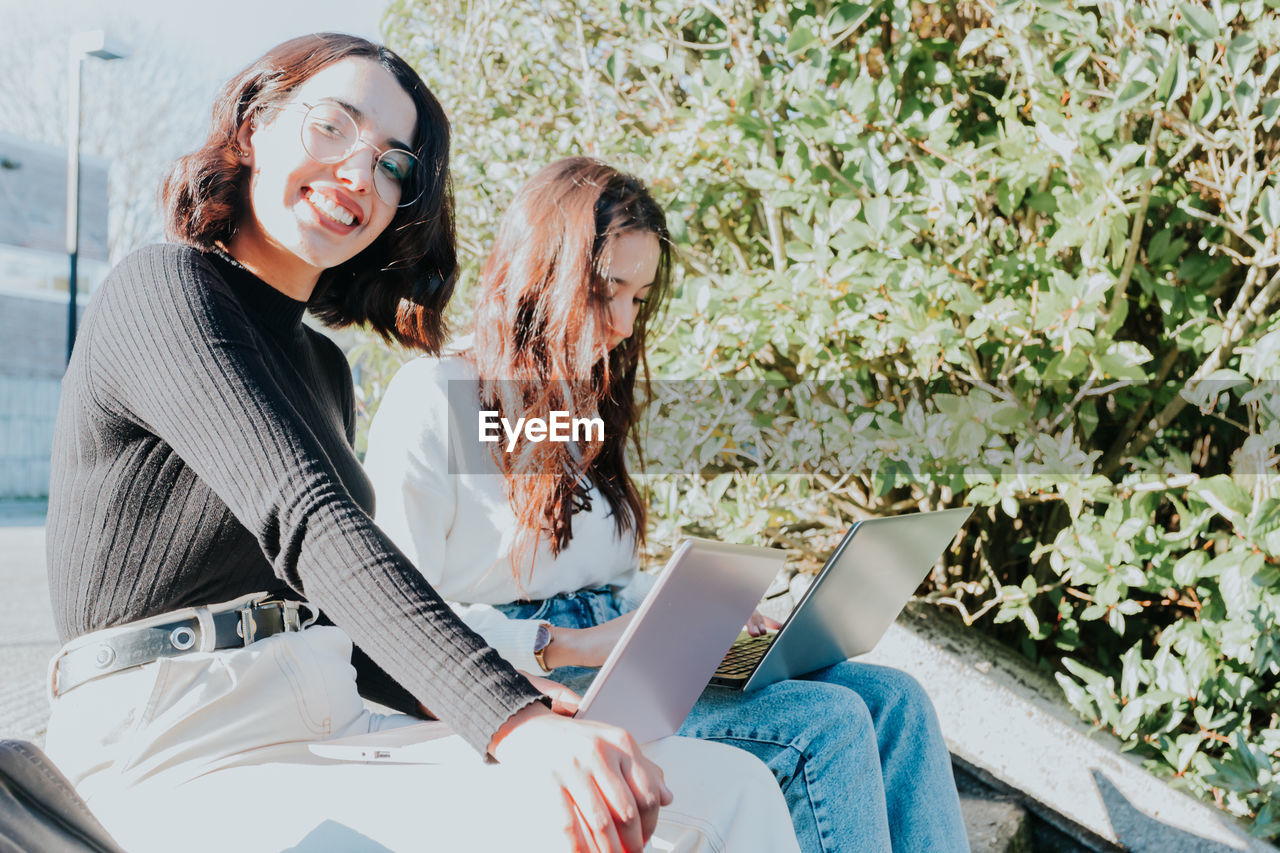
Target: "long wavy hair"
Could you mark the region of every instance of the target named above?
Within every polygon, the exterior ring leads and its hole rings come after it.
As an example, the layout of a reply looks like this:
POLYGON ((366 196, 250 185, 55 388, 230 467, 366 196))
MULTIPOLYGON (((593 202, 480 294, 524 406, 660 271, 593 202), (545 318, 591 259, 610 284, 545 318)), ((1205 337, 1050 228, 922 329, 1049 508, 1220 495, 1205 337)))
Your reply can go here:
POLYGON ((167 238, 208 252, 229 241, 248 209, 249 166, 242 164, 236 134, 245 122, 265 120, 306 80, 329 65, 351 57, 374 60, 391 74, 411 98, 416 109, 415 154, 421 163, 413 190, 422 192, 416 202, 399 210, 384 232, 355 257, 321 274, 308 308, 326 324, 337 327, 366 323, 385 338, 427 351, 436 352, 445 335, 443 310, 453 292, 457 263, 452 194, 449 171, 450 126, 442 107, 413 68, 393 51, 358 37, 330 32, 301 36, 273 48, 226 83, 214 102, 210 133, 201 148, 177 161, 161 187, 167 238))
POLYGON ((647 511, 625 463, 629 437, 638 453, 636 382, 640 372, 647 378, 645 351, 648 325, 670 290, 671 244, 663 212, 640 180, 591 158, 563 159, 542 169, 522 188, 501 221, 493 248, 479 278, 473 343, 467 354, 479 372, 483 405, 513 422, 519 417, 548 418, 551 411, 566 411, 573 417, 599 417, 604 423, 604 440, 578 443, 522 441, 512 453, 494 449, 519 526, 511 569, 520 583, 519 560, 545 536, 554 555, 571 542, 573 513, 588 507, 588 484, 594 485, 610 506, 619 537, 629 531, 643 544, 647 511), (607 279, 615 239, 632 231, 655 234, 661 247, 657 275, 635 321, 632 335, 613 349, 608 349, 610 285, 607 279))

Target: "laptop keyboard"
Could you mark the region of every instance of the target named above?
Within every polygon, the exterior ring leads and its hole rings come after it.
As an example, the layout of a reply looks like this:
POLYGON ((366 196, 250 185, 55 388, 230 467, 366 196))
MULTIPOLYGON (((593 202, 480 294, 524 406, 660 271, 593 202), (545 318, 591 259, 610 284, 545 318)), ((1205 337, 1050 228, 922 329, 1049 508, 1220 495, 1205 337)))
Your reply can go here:
POLYGON ((775 632, 755 637, 745 637, 736 641, 727 654, 714 675, 720 676, 738 677, 747 675, 755 668, 775 638, 775 632))

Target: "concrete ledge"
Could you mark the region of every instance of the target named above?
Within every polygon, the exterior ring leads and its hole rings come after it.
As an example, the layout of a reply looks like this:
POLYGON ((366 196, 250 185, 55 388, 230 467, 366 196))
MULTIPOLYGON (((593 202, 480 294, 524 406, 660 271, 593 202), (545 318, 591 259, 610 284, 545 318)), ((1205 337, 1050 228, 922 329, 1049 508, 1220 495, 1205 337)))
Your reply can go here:
POLYGON ((1120 752, 1120 740, 1106 733, 1092 731, 1062 699, 1057 685, 1012 651, 931 607, 911 605, 865 661, 901 668, 919 679, 933 699, 949 746, 961 765, 992 786, 1020 797, 1030 810, 1088 848, 1177 853, 1277 852, 1275 848, 1249 836, 1241 823, 1228 814, 1175 789, 1143 768, 1135 757, 1120 752))
POLYGON ((1014 799, 1005 797, 992 798, 961 795, 961 804, 966 830, 972 853, 1030 853, 1033 849, 1028 815, 1026 809, 1014 799))

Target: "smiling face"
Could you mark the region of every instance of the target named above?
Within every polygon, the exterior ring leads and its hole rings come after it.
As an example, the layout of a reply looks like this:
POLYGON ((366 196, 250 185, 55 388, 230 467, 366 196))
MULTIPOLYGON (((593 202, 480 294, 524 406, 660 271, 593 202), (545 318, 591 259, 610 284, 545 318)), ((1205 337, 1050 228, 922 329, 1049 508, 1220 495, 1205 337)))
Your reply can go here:
POLYGON ((375 166, 379 150, 413 145, 417 116, 413 101, 390 73, 373 59, 347 58, 321 69, 292 92, 288 100, 267 111, 267 119, 241 127, 237 140, 250 170, 248 208, 228 246, 232 255, 277 288, 300 300, 307 300, 321 272, 344 263, 370 245, 393 220, 397 208, 375 191, 375 166), (308 154, 300 141, 306 105, 342 105, 357 122, 361 141, 346 158, 334 163, 319 163, 308 154))
POLYGON ((609 250, 610 261, 605 280, 609 288, 607 344, 611 351, 632 334, 634 325, 657 275, 661 255, 658 237, 651 231, 627 231, 613 238, 609 250))

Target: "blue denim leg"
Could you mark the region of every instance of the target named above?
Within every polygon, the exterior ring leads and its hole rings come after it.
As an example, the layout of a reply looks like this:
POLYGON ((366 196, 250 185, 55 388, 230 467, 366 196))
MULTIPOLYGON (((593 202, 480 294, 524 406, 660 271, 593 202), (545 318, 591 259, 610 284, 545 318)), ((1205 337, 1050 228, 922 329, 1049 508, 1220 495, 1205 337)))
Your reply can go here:
POLYGON ((857 694, 867 706, 875 729, 893 849, 897 853, 924 851, 943 853, 969 850, 950 760, 931 701, 917 681, 905 672, 876 665, 846 661, 804 676, 805 680, 841 687, 857 694))
POLYGON ((857 694, 841 686, 788 679, 749 693, 708 687, 678 734, 727 743, 755 754, 771 768, 784 793, 801 850, 827 853, 870 853, 891 850, 891 835, 875 730, 869 709, 857 694))
POLYGON ((563 593, 544 600, 522 601, 495 606, 496 610, 503 612, 508 618, 542 620, 561 627, 572 628, 585 628, 592 627, 622 615, 622 611, 612 589, 607 588, 587 589, 563 593))

